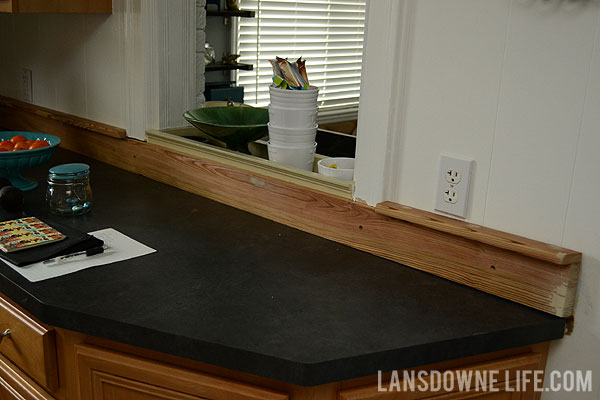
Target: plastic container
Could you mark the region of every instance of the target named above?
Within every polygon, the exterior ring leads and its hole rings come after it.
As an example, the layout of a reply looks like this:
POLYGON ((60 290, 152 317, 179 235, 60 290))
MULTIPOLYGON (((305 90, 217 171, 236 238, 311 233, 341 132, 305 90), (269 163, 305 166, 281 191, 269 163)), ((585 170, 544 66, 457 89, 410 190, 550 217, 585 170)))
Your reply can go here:
POLYGON ((326 176, 335 178, 347 181, 353 180, 354 174, 354 170, 355 158, 348 158, 338 157, 336 158, 324 158, 318 162, 318 170, 319 174, 326 176), (338 168, 330 168, 334 163, 338 168))
POLYGON ((315 86, 309 86, 309 89, 305 90, 300 90, 284 89, 274 86, 269 86, 269 89, 271 97, 284 98, 307 99, 314 99, 316 100, 318 96, 319 88, 315 86))
POLYGON ((312 145, 315 141, 317 128, 317 124, 313 124, 311 128, 305 129, 297 129, 283 128, 274 126, 270 121, 268 125, 269 135, 269 140, 275 144, 281 144, 283 145, 288 143, 312 145))
POLYGON ((296 90, 282 89, 277 87, 269 86, 271 104, 278 107, 301 108, 311 108, 316 107, 319 88, 312 86, 307 90, 296 90))
POLYGON ((316 106, 306 108, 292 107, 291 105, 286 107, 270 104, 269 107, 269 120, 272 125, 277 127, 296 128, 302 129, 303 128, 308 128, 316 125, 318 108, 316 106))
POLYGON ((302 144, 297 145, 291 144, 281 145, 270 142, 267 142, 269 160, 308 171, 312 171, 317 144, 316 142, 308 145, 302 144))
POLYGON ((47 181, 48 185, 46 193, 46 201, 52 213, 60 215, 79 215, 90 211, 93 203, 91 186, 89 182, 90 170, 88 164, 74 163, 72 164, 63 164, 50 168, 47 181))

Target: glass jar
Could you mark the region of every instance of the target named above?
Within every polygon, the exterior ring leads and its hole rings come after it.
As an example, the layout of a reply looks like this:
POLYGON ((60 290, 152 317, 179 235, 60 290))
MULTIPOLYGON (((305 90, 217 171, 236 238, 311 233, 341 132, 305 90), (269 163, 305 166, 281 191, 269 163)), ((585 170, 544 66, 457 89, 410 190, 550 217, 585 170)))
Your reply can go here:
POLYGON ((80 215, 89 211, 92 206, 92 191, 89 182, 90 167, 86 164, 80 163, 74 163, 60 165, 50 168, 47 181, 48 185, 46 195, 46 201, 52 213, 60 215, 80 215))

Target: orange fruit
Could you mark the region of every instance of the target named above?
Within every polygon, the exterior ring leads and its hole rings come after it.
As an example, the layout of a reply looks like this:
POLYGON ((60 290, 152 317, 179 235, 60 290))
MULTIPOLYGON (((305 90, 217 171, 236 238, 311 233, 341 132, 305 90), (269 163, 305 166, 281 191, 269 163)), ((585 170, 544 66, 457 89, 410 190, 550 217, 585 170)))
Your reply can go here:
POLYGON ((5 140, 0 142, 0 148, 6 148, 9 152, 14 147, 14 143, 8 140, 5 140))
POLYGON ((30 144, 28 148, 29 150, 47 147, 49 146, 49 143, 43 140, 37 140, 30 144))
POLYGON ((17 136, 14 136, 9 140, 16 144, 17 143, 22 142, 26 142, 27 140, 24 136, 20 135, 15 135, 17 136))
POLYGON ((26 142, 17 142, 14 147, 12 151, 27 150, 29 149, 29 147, 26 142))

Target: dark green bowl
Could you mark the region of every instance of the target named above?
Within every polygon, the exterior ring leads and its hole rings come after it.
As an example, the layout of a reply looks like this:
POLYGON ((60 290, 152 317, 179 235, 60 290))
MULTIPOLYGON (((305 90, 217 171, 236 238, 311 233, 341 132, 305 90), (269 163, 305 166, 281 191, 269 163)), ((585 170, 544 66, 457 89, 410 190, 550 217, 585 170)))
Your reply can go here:
POLYGON ((184 113, 184 118, 200 131, 208 140, 215 140, 224 143, 228 149, 248 153, 248 143, 259 139, 268 134, 268 129, 267 124, 269 120, 268 110, 259 108, 247 107, 207 107, 188 111, 184 113))

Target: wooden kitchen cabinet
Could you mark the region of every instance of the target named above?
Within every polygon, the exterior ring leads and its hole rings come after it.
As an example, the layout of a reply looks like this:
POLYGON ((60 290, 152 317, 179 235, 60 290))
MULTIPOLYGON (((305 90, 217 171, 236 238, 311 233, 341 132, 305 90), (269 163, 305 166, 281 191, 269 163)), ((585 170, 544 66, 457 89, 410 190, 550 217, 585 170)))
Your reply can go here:
POLYGON ((5 357, 0 354, 0 400, 56 400, 50 394, 31 379, 28 375, 23 372, 5 357))
MULTIPOLYGON (((541 393, 505 391, 505 379, 514 387, 517 370, 545 370, 548 342, 414 368, 415 370, 436 371, 458 370, 465 371, 498 370, 498 392, 431 391, 427 392, 380 392, 377 375, 307 387, 265 378, 82 334, 75 332, 43 325, 9 300, 0 297, 0 329, 11 328, 11 337, 5 337, 0 344, 0 400, 197 400, 201 399, 224 400, 414 400, 422 399, 434 400, 538 400, 541 393)), ((389 373, 384 375, 381 383, 389 382, 389 373)))
POLYGON ((0 12, 13 13, 71 13, 108 14, 112 13, 112 0, 0 0, 0 12))
POLYGON ((157 399, 182 400, 205 399, 251 400, 285 400, 289 398, 286 394, 239 382, 199 372, 167 365, 162 363, 86 345, 77 345, 76 353, 81 400, 146 400, 157 399))
MULTIPOLYGON (((545 353, 531 352, 473 364, 459 365, 446 371, 466 373, 472 372, 473 378, 478 372, 497 371, 496 382, 493 386, 493 392, 487 380, 480 390, 475 390, 475 385, 471 384, 472 391, 460 391, 455 373, 452 378, 447 378, 443 374, 442 383, 436 386, 443 388, 447 387, 453 389, 448 391, 441 390, 435 391, 407 392, 391 391, 385 392, 379 391, 379 383, 351 388, 340 391, 339 400, 429 400, 464 400, 468 399, 487 400, 530 400, 539 399, 541 392, 535 392, 533 384, 527 385, 524 391, 516 391, 517 383, 517 374, 521 371, 545 370, 545 353)), ((389 379, 382 379, 382 383, 389 383, 389 379)), ((381 384, 381 388, 387 388, 385 384, 381 384)), ((400 388, 404 387, 400 380, 400 388)), ((416 388, 419 383, 415 380, 416 388)))
POLYGON ((0 333, 5 332, 0 343, 0 353, 11 361, 43 387, 53 389, 58 386, 55 334, 53 329, 44 327, 19 309, 4 299, 0 297, 0 333))
POLYGON ((306 388, 290 385, 273 389, 193 370, 177 367, 160 362, 84 344, 75 346, 81 400, 193 400, 197 399, 258 400, 316 399, 321 400, 463 400, 471 399, 486 400, 532 400, 539 399, 539 393, 534 392, 531 385, 526 392, 514 391, 517 371, 544 369, 545 353, 529 352, 473 364, 459 365, 449 370, 472 371, 498 371, 497 383, 493 386, 499 391, 490 391, 487 385, 486 390, 466 392, 459 391, 457 381, 451 384, 456 390, 451 391, 379 392, 377 383, 360 386, 351 381, 335 383, 306 388))

